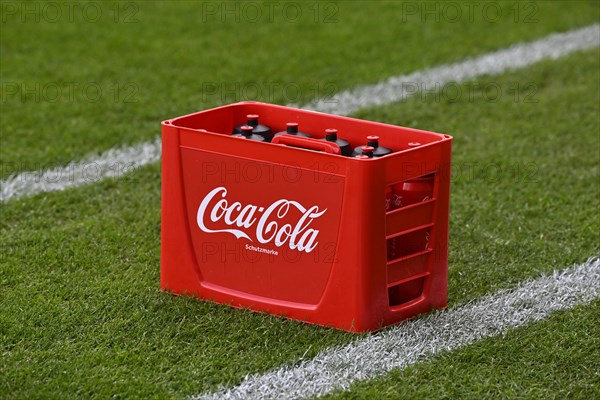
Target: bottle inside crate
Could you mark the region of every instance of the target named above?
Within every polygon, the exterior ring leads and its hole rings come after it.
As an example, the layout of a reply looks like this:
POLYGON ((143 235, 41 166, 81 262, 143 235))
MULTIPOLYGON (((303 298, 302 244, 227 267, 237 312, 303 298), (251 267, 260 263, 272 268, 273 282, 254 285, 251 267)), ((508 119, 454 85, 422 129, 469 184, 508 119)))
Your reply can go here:
POLYGON ((270 142, 273 138, 273 134, 270 126, 259 123, 259 114, 249 114, 245 117, 247 117, 247 122, 244 124, 236 125, 234 128, 233 134, 242 134, 242 126, 252 126, 253 128, 252 133, 258 135, 262 136, 266 142, 270 142))
POLYGON ((262 142, 266 141, 265 140, 265 139, 262 135, 254 134, 253 131, 253 127, 248 125, 243 125, 245 126, 241 126, 240 131, 242 132, 232 134, 233 137, 239 137, 247 139, 262 142))
POLYGON ((333 128, 325 129, 325 138, 319 140, 322 140, 335 143, 339 146, 341 154, 344 156, 351 156, 352 152, 352 148, 350 147, 350 143, 346 140, 338 137, 338 130, 333 128))
POLYGON ((287 123, 286 124, 286 130, 277 133, 273 136, 276 137, 285 134, 289 134, 291 135, 309 138, 312 137, 307 133, 299 131, 299 124, 295 122, 289 122, 287 123))
MULTIPOLYGON (((380 137, 373 135, 371 135, 366 137, 366 146, 369 146, 373 148, 373 157, 381 157, 392 153, 392 150, 386 147, 380 145, 380 137)), ((354 156, 362 154, 362 149, 365 145, 361 145, 356 147, 355 147, 352 155, 354 156)))

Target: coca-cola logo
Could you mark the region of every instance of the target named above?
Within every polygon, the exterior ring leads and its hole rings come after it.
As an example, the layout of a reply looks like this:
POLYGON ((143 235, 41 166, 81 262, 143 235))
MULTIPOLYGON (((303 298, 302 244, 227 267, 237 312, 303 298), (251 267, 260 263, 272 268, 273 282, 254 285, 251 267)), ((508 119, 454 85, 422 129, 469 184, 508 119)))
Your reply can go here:
POLYGON ((317 247, 319 230, 310 227, 314 220, 322 216, 328 209, 319 210, 318 205, 307 208, 295 201, 284 199, 277 200, 267 207, 250 204, 244 205, 237 201, 230 204, 226 197, 228 190, 224 187, 217 187, 207 194, 201 202, 197 212, 197 224, 202 231, 208 233, 230 233, 239 239, 244 238, 251 241, 255 240, 263 244, 272 243, 278 248, 286 244, 292 249, 309 253, 317 247), (294 212, 298 217, 295 223, 284 223, 283 219, 293 217, 294 212), (227 225, 227 229, 216 229, 219 223, 227 225), (213 227, 209 228, 207 224, 213 227))

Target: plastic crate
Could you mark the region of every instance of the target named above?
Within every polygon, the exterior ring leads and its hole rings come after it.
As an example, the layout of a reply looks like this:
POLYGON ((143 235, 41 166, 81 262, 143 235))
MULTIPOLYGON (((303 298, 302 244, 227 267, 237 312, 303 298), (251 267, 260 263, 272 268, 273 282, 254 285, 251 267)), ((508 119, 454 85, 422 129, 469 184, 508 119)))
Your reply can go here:
POLYGON ((167 120, 162 123, 162 191, 161 288, 176 294, 186 294, 218 302, 354 332, 370 331, 447 305, 447 258, 451 137, 447 135, 257 102, 242 102, 167 120), (270 125, 275 132, 285 130, 286 122, 298 122, 301 130, 323 138, 324 128, 338 128, 340 137, 350 141, 353 147, 363 144, 367 135, 379 135, 381 145, 392 148, 394 153, 380 158, 360 159, 336 155, 337 146, 311 139, 303 141, 288 137, 278 144, 257 142, 229 136, 235 124, 243 123, 248 113, 260 114, 260 123, 270 125), (430 178, 431 193, 422 200, 390 211, 390 189, 430 178))

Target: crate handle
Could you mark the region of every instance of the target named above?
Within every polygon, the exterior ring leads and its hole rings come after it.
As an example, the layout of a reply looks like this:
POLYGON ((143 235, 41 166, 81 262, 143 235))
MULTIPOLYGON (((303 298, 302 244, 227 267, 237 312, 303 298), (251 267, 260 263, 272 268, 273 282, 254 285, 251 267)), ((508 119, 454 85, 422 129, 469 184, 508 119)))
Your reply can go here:
POLYGON ((340 154, 340 150, 339 146, 334 143, 320 140, 287 134, 283 134, 273 138, 272 143, 292 146, 302 148, 314 150, 324 151, 331 154, 340 154))

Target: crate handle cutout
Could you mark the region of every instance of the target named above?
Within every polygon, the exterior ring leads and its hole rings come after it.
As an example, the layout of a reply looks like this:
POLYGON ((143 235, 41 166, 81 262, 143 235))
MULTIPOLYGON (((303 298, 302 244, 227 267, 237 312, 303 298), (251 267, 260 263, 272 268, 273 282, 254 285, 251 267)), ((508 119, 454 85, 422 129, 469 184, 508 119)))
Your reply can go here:
POLYGON ((333 143, 315 139, 302 137, 287 134, 283 134, 272 139, 272 143, 302 148, 312 150, 322 151, 333 154, 340 154, 340 147, 333 143))

